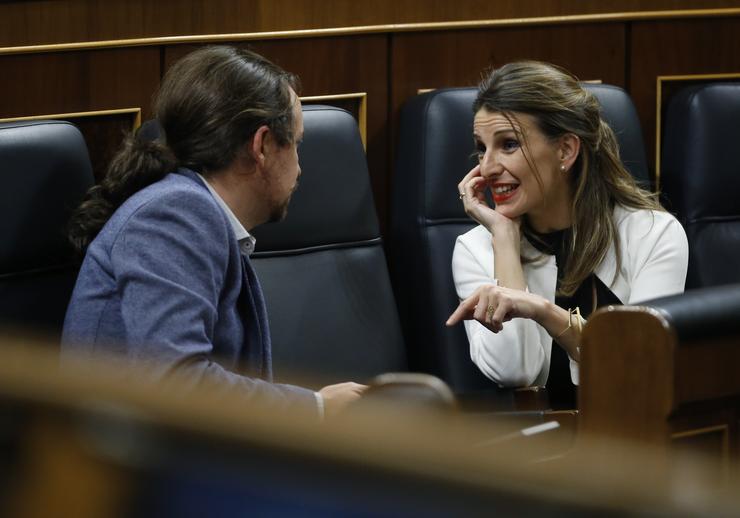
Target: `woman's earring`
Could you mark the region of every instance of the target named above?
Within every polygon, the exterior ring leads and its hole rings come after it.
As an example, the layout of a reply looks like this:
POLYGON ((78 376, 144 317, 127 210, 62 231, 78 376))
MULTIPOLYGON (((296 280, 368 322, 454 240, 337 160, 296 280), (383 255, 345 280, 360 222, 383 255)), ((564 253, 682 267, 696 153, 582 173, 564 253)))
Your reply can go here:
POLYGON ((561 164, 560 166, 560 170, 561 172, 565 172, 566 170, 566 168, 564 164, 561 164))

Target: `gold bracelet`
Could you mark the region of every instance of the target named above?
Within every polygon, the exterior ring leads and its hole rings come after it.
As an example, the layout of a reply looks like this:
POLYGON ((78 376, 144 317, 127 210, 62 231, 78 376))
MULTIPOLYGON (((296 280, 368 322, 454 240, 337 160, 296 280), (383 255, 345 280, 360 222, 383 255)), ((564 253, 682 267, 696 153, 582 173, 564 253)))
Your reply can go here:
POLYGON ((576 323, 575 325, 580 333, 582 329, 583 324, 579 306, 573 309, 569 308, 568 311, 568 326, 559 333, 559 334, 553 338, 557 340, 573 327, 573 317, 576 316, 576 323))

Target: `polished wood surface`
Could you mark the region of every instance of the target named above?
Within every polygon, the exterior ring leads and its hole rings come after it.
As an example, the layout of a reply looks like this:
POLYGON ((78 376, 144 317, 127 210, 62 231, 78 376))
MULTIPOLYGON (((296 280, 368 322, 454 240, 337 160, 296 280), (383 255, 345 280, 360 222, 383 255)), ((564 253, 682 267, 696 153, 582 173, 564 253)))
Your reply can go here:
MULTIPOLYGON (((641 121, 646 142, 646 151, 652 168, 655 162, 657 77, 668 75, 740 73, 740 46, 736 37, 740 31, 740 18, 723 19, 683 20, 652 22, 647 21, 632 24, 629 64, 629 79, 627 87, 632 96, 641 121)), ((665 105, 670 99, 664 95, 661 102, 665 105)))
POLYGON ((623 306, 597 312, 589 321, 584 331, 581 361, 579 397, 580 431, 586 435, 610 436, 653 444, 668 451, 701 451, 712 459, 715 477, 721 481, 728 475, 728 467, 740 457, 740 378, 736 375, 740 360, 740 336, 734 334, 710 338, 679 339, 669 322, 659 313, 648 308, 623 306))
POLYGON ((130 115, 125 114, 117 115, 103 115, 95 117, 66 119, 78 126, 83 135, 88 147, 92 167, 96 182, 100 181, 104 176, 108 166, 119 146, 123 136, 132 130, 135 125, 130 115))
POLYGON ((665 444, 668 431, 667 417, 673 409, 674 363, 675 341, 665 328, 664 323, 653 314, 642 310, 616 310, 598 313, 591 317, 584 331, 580 365, 579 406, 582 431, 587 434, 610 435, 661 445, 665 444))
POLYGON ((376 0, 367 4, 350 0, 182 0, 163 2, 153 2, 149 0, 29 0, 0 2, 0 18, 3 22, 0 34, 0 46, 12 46, 196 34, 255 32, 341 27, 495 19, 512 19, 538 17, 649 11, 724 8, 739 7, 737 0, 606 0, 596 2, 586 2, 571 0, 500 0, 496 2, 481 2, 477 0, 440 1, 414 0, 376 0))
POLYGON ((18 56, 0 56, 0 66, 4 79, 0 84, 0 117, 8 117, 141 107, 145 118, 150 112, 150 100, 159 83, 160 73, 160 53, 158 48, 131 48, 50 54, 38 54, 18 56))

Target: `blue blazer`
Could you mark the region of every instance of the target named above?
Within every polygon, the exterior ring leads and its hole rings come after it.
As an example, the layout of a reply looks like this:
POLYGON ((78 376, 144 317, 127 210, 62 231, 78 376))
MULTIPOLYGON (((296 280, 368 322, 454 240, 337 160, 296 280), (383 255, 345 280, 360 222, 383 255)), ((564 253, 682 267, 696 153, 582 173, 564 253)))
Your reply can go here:
POLYGON ((188 169, 181 169, 133 195, 116 211, 88 248, 66 315, 62 340, 62 354, 78 356, 113 355, 122 356, 136 364, 143 364, 159 378, 175 371, 196 383, 213 379, 242 393, 248 398, 256 396, 274 406, 317 405, 314 392, 298 387, 268 383, 271 378, 270 338, 262 292, 249 260, 241 254, 236 237, 226 215, 198 176, 188 169))

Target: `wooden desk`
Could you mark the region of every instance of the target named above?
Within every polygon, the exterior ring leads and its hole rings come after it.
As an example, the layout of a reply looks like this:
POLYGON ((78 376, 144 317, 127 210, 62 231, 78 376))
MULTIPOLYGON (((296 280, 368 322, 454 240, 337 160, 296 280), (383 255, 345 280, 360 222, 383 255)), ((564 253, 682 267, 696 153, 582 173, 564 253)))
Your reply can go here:
POLYGON ((740 415, 740 333, 681 339, 664 314, 652 308, 622 306, 599 311, 592 317, 584 330, 579 394, 580 430, 585 435, 606 436, 651 444, 667 453, 685 449, 704 452, 713 460, 718 478, 726 478, 732 462, 738 459, 738 426, 740 415))

